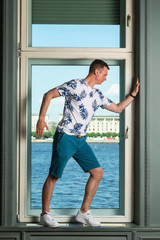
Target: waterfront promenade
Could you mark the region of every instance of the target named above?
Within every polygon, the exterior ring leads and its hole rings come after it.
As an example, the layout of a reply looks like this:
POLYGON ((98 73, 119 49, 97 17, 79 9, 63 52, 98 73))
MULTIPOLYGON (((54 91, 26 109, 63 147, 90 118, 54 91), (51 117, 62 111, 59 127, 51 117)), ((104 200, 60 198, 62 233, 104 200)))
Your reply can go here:
MULTIPOLYGON (((119 139, 110 139, 96 138, 87 138, 87 140, 86 141, 90 143, 119 143, 119 139)), ((51 142, 54 140, 50 138, 47 139, 33 139, 30 141, 35 142, 39 142, 37 143, 44 142, 51 142)))

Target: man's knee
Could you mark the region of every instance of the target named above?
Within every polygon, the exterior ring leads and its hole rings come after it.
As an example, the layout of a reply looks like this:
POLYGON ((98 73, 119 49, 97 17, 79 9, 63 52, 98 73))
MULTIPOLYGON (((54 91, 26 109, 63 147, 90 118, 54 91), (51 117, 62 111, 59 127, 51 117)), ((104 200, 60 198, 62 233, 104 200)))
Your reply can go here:
POLYGON ((99 182, 103 176, 103 169, 100 167, 97 168, 93 169, 89 171, 91 175, 92 176, 98 180, 99 182))
POLYGON ((53 177, 50 173, 48 176, 48 180, 52 182, 57 182, 58 178, 54 176, 53 177))

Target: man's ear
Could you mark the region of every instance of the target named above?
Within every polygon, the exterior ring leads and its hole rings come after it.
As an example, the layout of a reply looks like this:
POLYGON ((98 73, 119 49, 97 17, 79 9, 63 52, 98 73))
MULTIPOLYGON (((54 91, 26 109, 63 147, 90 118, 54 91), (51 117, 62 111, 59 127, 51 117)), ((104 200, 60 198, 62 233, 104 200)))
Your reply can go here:
POLYGON ((95 75, 97 76, 99 73, 99 69, 95 69, 94 72, 95 75))

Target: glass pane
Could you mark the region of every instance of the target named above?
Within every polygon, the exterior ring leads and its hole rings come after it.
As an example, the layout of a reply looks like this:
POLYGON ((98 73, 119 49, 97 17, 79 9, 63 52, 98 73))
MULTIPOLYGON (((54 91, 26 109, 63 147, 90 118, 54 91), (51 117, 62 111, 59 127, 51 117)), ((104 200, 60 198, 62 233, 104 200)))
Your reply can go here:
MULTIPOLYGON (((52 100, 48 109, 46 119, 48 123, 50 130, 49 132, 44 132, 43 139, 37 139, 35 132, 35 128, 43 95, 47 91, 65 82, 75 78, 84 78, 88 75, 89 66, 72 65, 68 66, 60 65, 56 66, 38 65, 37 66, 33 65, 31 68, 31 95, 32 103, 30 111, 31 117, 31 152, 29 155, 28 162, 30 158, 31 175, 29 174, 28 183, 31 182, 28 195, 30 197, 29 201, 30 209, 41 209, 41 194, 43 184, 48 174, 51 159, 53 135, 57 124, 60 119, 63 112, 64 98, 62 97, 52 100)), ((95 197, 90 208, 97 209, 120 209, 120 182, 122 183, 120 172, 120 151, 119 147, 120 121, 119 115, 100 108, 97 111, 88 128, 87 134, 88 136, 87 140, 97 157, 104 171, 104 175, 101 181, 95 197)), ((50 207, 56 209, 79 209, 83 198, 85 184, 89 176, 89 174, 82 171, 73 158, 71 158, 68 163, 61 179, 59 179, 55 187, 50 207)), ((119 102, 120 94, 120 66, 110 66, 110 68, 107 79, 102 85, 94 86, 97 88, 101 89, 106 96, 115 102, 119 102)), ((28 169, 28 173, 30 173, 30 169, 28 169)))
POLYGON ((67 25, 61 24, 32 24, 32 47, 76 47, 99 48, 119 48, 120 46, 120 25, 73 25, 65 24, 67 25))
POLYGON ((76 47, 80 48, 84 47, 89 48, 125 48, 125 14, 126 10, 125 8, 126 0, 105 1, 107 0, 95 1, 83 1, 83 3, 80 1, 64 1, 60 2, 55 0, 47 2, 43 1, 32 0, 28 0, 28 47, 68 47, 72 48, 76 47))

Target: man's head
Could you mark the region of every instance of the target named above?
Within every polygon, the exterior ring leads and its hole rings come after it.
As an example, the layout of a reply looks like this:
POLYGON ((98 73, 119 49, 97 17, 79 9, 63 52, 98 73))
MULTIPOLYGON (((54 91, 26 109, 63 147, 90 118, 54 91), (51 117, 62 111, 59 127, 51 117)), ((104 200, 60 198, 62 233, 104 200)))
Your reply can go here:
POLYGON ((91 73, 95 73, 93 72, 97 69, 99 69, 99 71, 103 71, 104 67, 106 67, 109 71, 109 67, 107 63, 99 59, 97 59, 93 61, 90 66, 89 70, 89 74, 91 73))
POLYGON ((102 84, 103 81, 105 81, 108 73, 109 67, 107 63, 101 60, 97 59, 93 61, 90 66, 89 72, 89 76, 92 76, 92 79, 94 79, 94 83, 97 84, 102 84))

